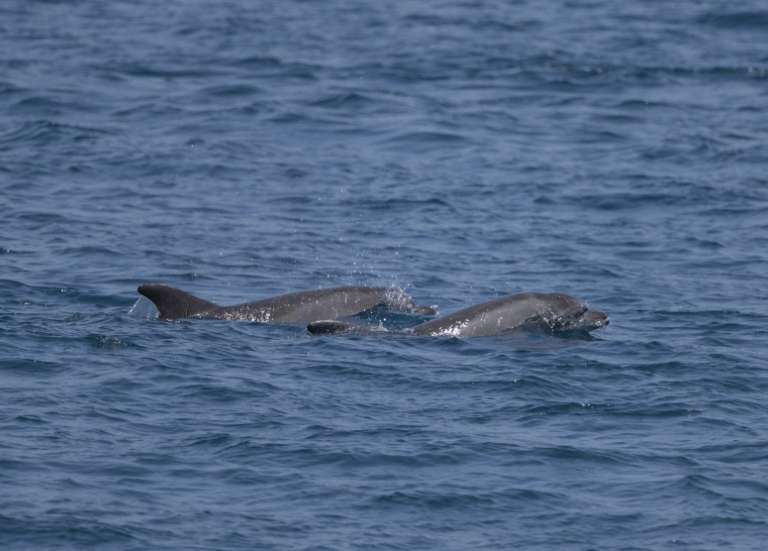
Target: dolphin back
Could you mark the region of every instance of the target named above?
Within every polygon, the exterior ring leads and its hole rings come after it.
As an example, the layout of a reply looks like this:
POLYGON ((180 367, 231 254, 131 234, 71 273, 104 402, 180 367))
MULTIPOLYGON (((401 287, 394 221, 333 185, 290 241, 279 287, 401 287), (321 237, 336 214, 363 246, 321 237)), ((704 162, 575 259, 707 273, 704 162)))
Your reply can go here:
POLYGON ((201 299, 179 289, 162 284, 145 284, 138 287, 138 292, 152 301, 158 309, 161 319, 195 318, 256 321, 263 323, 307 323, 317 320, 331 320, 354 315, 381 305, 393 311, 413 312, 427 315, 434 312, 433 308, 416 306, 409 295, 397 288, 350 286, 296 292, 273 297, 254 302, 230 306, 221 306, 201 299))
POLYGON ((460 310, 450 315, 418 325, 412 329, 415 335, 472 337, 500 335, 528 325, 532 323, 551 323, 550 319, 557 319, 573 312, 581 312, 586 309, 581 302, 570 296, 558 293, 522 293, 503 297, 460 310))
POLYGON ((176 288, 161 284, 146 284, 138 287, 138 292, 152 301, 158 310, 160 318, 169 320, 192 317, 219 309, 219 306, 211 302, 206 301, 176 288))

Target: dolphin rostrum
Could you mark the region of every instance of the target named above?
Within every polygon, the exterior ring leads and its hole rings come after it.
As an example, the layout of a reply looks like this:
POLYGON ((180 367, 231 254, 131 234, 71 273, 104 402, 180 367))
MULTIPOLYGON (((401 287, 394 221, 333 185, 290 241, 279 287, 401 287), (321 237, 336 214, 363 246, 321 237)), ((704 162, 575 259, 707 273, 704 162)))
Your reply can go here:
POLYGON ((179 289, 161 284, 145 284, 138 287, 138 292, 152 301, 157 308, 161 319, 170 320, 184 318, 235 320, 245 320, 266 323, 291 324, 307 323, 320 319, 334 319, 354 315, 382 305, 392 310, 416 313, 426 315, 434 314, 434 308, 416 306, 409 295, 399 288, 349 286, 296 292, 265 299, 256 302, 230 306, 220 306, 194 296, 179 289))
MULTIPOLYGON (((466 337, 499 335, 526 328, 543 330, 549 332, 589 332, 609 324, 608 316, 604 312, 589 309, 584 303, 568 295, 557 293, 522 293, 496 299, 460 310, 452 314, 426 322, 405 330, 401 333, 425 336, 447 336, 466 337)), ((315 334, 327 334, 348 332, 359 333, 367 333, 371 330, 363 326, 336 320, 324 320, 309 323, 308 332, 315 334)))

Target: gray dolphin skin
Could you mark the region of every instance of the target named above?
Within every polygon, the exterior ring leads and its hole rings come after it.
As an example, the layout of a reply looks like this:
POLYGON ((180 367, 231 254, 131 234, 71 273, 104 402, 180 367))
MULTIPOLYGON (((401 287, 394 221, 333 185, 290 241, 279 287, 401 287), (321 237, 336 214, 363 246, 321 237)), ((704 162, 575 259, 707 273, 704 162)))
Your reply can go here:
POLYGON ((595 310, 589 310, 585 304, 577 299, 568 295, 557 293, 523 293, 497 299, 460 310, 450 315, 421 324, 413 328, 413 334, 420 335, 438 336, 443 335, 472 337, 498 335, 523 327, 528 327, 556 331, 592 331, 608 324, 608 317, 605 313, 595 310))
MULTIPOLYGON (((423 336, 444 336, 467 337, 502 335, 523 328, 536 329, 554 333, 569 332, 589 332, 608 325, 608 315, 598 310, 591 310, 581 301, 568 295, 557 293, 521 293, 497 299, 466 308, 449 315, 417 325, 402 333, 423 336)), ((360 326, 335 320, 324 320, 308 324, 309 332, 315 334, 330 334, 347 332, 360 333, 372 332, 360 326)))
POLYGON ((292 324, 302 324, 321 319, 329 320, 354 315, 379 306, 384 306, 392 310, 417 313, 428 315, 435 312, 432 308, 415 306, 409 295, 397 288, 348 286, 291 293, 265 299, 255 302, 230 306, 220 306, 196 297, 179 289, 162 284, 145 284, 138 287, 138 292, 152 301, 157 308, 161 319, 170 320, 185 318, 253 321, 263 323, 292 324))

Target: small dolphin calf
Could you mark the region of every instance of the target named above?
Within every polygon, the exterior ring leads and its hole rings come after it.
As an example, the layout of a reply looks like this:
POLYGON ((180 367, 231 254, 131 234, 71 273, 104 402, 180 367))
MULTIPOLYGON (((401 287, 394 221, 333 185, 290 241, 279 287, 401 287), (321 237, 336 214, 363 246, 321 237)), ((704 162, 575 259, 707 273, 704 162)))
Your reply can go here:
POLYGON ((348 286, 291 293, 261 300, 256 302, 231 306, 220 306, 196 297, 179 289, 160 284, 146 284, 138 287, 138 292, 153 302, 157 308, 161 319, 169 320, 185 318, 236 320, 245 320, 266 323, 288 324, 307 323, 320 319, 334 319, 354 315, 379 306, 384 306, 392 310, 430 315, 435 311, 429 307, 418 307, 402 289, 394 288, 348 286))
MULTIPOLYGON (((522 293, 497 299, 460 310, 450 315, 420 324, 405 331, 410 334, 425 336, 446 336, 467 337, 500 335, 524 328, 543 330, 549 332, 589 332, 605 326, 609 323, 608 317, 604 312, 589 309, 584 303, 568 295, 556 293, 522 293)), ((368 331, 362 326, 334 320, 324 320, 308 324, 309 332, 315 334, 327 334, 347 332, 364 333, 368 331)))

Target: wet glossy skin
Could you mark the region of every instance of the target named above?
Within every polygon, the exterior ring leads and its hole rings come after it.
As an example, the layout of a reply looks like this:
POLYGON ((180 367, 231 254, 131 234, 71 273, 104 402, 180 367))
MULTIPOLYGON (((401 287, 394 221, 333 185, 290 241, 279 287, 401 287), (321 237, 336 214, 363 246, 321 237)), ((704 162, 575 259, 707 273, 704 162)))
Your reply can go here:
POLYGON ((526 326, 557 331, 567 331, 571 330, 590 331, 607 325, 609 319, 605 313, 595 310, 590 310, 580 301, 567 295, 558 293, 521 293, 479 304, 459 311, 447 316, 416 326, 412 331, 418 335, 485 336, 502 334, 526 326))
POLYGON ((163 284, 147 284, 139 287, 138 292, 151 300, 159 310, 160 319, 176 319, 185 318, 208 319, 243 320, 267 323, 307 323, 320 319, 335 319, 341 317, 351 316, 383 304, 392 310, 407 311, 421 311, 425 308, 415 306, 409 296, 400 289, 377 287, 364 287, 352 286, 296 292, 269 298, 254 302, 231 306, 220 306, 196 297, 181 290, 163 284))
MULTIPOLYGON (((421 336, 446 336, 467 337, 500 335, 527 328, 555 333, 564 332, 579 332, 586 333, 608 325, 608 315, 598 310, 591 310, 579 300, 564 294, 554 293, 523 293, 497 299, 460 310, 452 314, 413 327, 406 333, 421 336)), ((333 320, 324 320, 308 324, 308 330, 314 334, 330 334, 348 332, 363 334, 372 332, 369 327, 333 320)))

